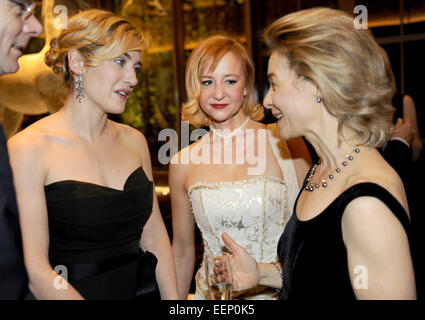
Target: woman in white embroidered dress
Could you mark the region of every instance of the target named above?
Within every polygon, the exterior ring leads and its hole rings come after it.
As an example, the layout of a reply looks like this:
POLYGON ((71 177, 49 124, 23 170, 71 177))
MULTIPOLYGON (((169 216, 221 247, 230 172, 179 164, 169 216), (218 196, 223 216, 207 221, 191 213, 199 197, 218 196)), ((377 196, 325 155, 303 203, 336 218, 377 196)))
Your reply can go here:
MULTIPOLYGON (((224 244, 221 239, 221 233, 226 232, 244 246, 258 261, 267 262, 277 261, 276 249, 278 240, 292 212, 293 203, 310 165, 309 153, 302 140, 281 141, 272 134, 272 128, 256 121, 263 117, 263 106, 254 106, 254 66, 246 50, 238 41, 222 36, 213 36, 203 41, 190 55, 186 69, 186 84, 188 103, 183 106, 182 117, 196 127, 209 125, 211 130, 200 139, 175 155, 170 163, 169 182, 171 193, 173 229, 173 241, 172 248, 176 266, 180 299, 186 299, 193 275, 195 260, 195 242, 194 237, 195 221, 201 231, 204 244, 204 253, 216 256, 223 254, 224 244)), ((277 299, 277 291, 261 286, 252 291, 238 292, 237 299, 277 299)), ((196 286, 195 299, 210 299, 202 266, 196 274, 196 286)))

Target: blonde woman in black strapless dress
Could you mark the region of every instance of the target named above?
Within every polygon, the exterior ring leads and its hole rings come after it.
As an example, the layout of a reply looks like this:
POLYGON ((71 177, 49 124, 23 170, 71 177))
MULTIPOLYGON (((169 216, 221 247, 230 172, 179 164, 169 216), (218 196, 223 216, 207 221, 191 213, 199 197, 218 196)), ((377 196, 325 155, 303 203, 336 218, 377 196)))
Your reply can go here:
POLYGON ((137 83, 136 75, 141 67, 141 51, 145 46, 143 36, 124 19, 102 10, 87 10, 69 19, 68 28, 51 42, 51 48, 46 55, 46 63, 57 73, 61 74, 72 90, 63 107, 57 112, 37 122, 10 139, 9 143, 11 164, 13 170, 21 223, 25 264, 28 272, 30 289, 37 299, 119 299, 154 298, 177 299, 176 280, 169 239, 162 219, 154 190, 149 151, 145 137, 138 131, 130 127, 108 120, 108 113, 119 114, 124 111, 128 96, 137 83))

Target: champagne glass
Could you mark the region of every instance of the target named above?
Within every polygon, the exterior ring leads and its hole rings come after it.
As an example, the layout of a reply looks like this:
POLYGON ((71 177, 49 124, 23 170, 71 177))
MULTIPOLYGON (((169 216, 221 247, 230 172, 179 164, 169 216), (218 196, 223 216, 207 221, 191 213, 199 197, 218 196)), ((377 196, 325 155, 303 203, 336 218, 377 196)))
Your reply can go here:
POLYGON ((204 265, 206 278, 211 297, 214 300, 231 300, 232 298, 233 282, 231 266, 230 257, 229 255, 225 255, 218 257, 214 257, 210 255, 206 255, 204 258, 204 265), (220 271, 219 275, 216 273, 219 267, 220 271))

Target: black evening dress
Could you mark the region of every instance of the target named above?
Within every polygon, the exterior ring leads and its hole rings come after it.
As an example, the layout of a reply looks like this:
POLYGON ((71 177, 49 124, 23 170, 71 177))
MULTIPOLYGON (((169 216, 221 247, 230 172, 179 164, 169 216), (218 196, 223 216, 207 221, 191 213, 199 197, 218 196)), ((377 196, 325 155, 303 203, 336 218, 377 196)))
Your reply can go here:
POLYGON ((287 300, 354 300, 355 296, 351 284, 347 264, 347 252, 342 238, 341 221, 344 210, 350 201, 360 196, 370 196, 378 198, 387 205, 403 226, 410 240, 410 223, 406 212, 399 202, 385 189, 374 183, 359 183, 346 190, 321 213, 317 216, 307 221, 298 220, 296 212, 296 206, 300 193, 295 203, 293 214, 286 226, 278 245, 278 254, 282 265, 284 281, 280 295, 280 299, 287 300))
POLYGON ((119 190, 91 183, 72 180, 59 181, 45 186, 45 192, 47 204, 50 240, 49 251, 49 257, 52 267, 62 276, 86 299, 136 299, 137 292, 144 291, 143 287, 156 286, 155 274, 140 274, 141 260, 146 264, 147 259, 153 266, 153 271, 156 265, 156 257, 150 253, 141 251, 139 244, 143 228, 151 213, 153 198, 153 183, 149 181, 141 166, 127 178, 123 190, 119 190), (140 283, 146 280, 146 276, 150 276, 149 283, 140 283))

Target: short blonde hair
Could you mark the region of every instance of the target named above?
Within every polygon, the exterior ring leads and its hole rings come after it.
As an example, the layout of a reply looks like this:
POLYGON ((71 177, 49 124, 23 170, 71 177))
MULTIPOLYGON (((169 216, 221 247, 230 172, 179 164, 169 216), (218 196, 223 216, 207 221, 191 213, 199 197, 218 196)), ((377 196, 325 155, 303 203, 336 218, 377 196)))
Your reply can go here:
POLYGON ((206 114, 202 110, 199 104, 199 99, 201 91, 201 75, 207 65, 211 71, 214 71, 222 57, 229 52, 233 52, 241 60, 245 77, 245 85, 247 93, 243 102, 242 107, 246 114, 254 120, 259 120, 263 118, 264 114, 263 107, 260 105, 254 106, 254 86, 255 76, 253 63, 245 47, 238 41, 229 37, 220 35, 216 35, 203 40, 194 50, 190 55, 186 67, 186 77, 185 81, 188 98, 188 102, 182 105, 182 119, 197 127, 209 125, 210 121, 206 114))
POLYGON ((62 74, 65 81, 70 83, 72 76, 68 66, 67 55, 70 50, 75 49, 81 53, 87 66, 97 66, 101 61, 110 60, 123 54, 130 51, 140 51, 146 48, 147 44, 142 34, 125 19, 117 16, 111 12, 97 9, 90 9, 79 13, 69 19, 67 28, 63 30, 58 37, 51 40, 50 44, 50 48, 45 55, 45 63, 57 74, 62 74))
POLYGON ((289 14, 273 22, 265 31, 264 38, 269 48, 287 59, 290 69, 294 71, 298 78, 308 80, 315 84, 321 92, 324 104, 330 114, 339 119, 338 132, 343 138, 343 128, 346 127, 354 131, 358 144, 373 147, 378 147, 385 143, 392 128, 391 117, 393 109, 391 100, 395 92, 395 82, 387 54, 376 42, 372 34, 368 29, 355 29, 353 17, 342 11, 326 8, 313 8, 289 14))

